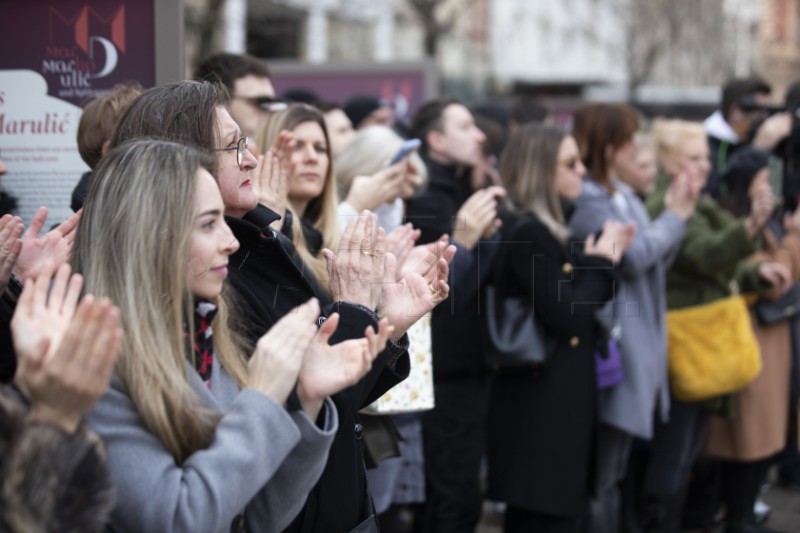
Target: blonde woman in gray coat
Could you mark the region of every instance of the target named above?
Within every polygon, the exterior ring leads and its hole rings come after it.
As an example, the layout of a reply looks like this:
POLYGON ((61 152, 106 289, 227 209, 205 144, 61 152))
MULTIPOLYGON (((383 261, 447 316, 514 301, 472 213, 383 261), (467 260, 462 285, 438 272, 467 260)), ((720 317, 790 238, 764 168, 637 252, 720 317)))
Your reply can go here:
POLYGON ((692 189, 686 175, 674 183, 665 212, 655 220, 651 221, 644 205, 631 187, 619 180, 626 169, 635 166, 636 149, 634 135, 638 128, 638 115, 633 108, 620 104, 588 104, 576 111, 574 133, 585 165, 589 170, 569 226, 577 238, 598 232, 607 219, 636 223, 637 233, 620 266, 620 276, 616 297, 599 314, 599 319, 610 329, 619 325, 619 345, 624 377, 618 385, 600 390, 598 447, 597 496, 592 505, 591 532, 611 533, 620 531, 620 500, 617 486, 625 474, 633 438, 652 439, 655 416, 667 420, 670 402, 667 370, 665 273, 683 239, 686 221, 693 212, 698 192, 692 189))
POLYGON ((229 327, 225 294, 228 258, 239 246, 223 217, 225 207, 216 181, 208 171, 214 159, 192 148, 165 141, 141 140, 121 145, 109 152, 96 169, 76 238, 72 261, 92 294, 119 302, 123 342, 112 384, 88 416, 88 423, 106 442, 109 470, 118 498, 109 523, 114 531, 281 531, 303 507, 307 494, 320 476, 338 426, 336 410, 328 396, 359 381, 392 331, 383 321, 376 335, 369 327, 365 338, 327 345, 339 319, 334 313, 317 331, 318 303, 313 299, 290 313, 259 339, 248 362, 229 327))

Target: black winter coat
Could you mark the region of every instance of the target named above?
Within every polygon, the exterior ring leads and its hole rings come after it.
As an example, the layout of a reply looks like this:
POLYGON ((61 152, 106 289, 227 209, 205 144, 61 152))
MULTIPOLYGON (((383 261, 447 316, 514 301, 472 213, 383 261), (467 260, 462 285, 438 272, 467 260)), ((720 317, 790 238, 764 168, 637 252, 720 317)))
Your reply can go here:
POLYGON ((498 298, 519 295, 530 299, 535 317, 543 325, 545 336, 556 340, 548 365, 541 375, 498 375, 493 378, 488 424, 489 498, 534 512, 573 517, 581 515, 586 511, 592 488, 597 420, 597 394, 594 352, 602 332, 593 315, 612 295, 615 276, 612 263, 604 259, 582 256, 580 244, 562 245, 534 215, 524 215, 517 221, 506 218, 507 240, 501 244, 496 263, 502 271, 493 273, 498 298))
MULTIPOLYGON (((480 288, 483 280, 491 271, 491 253, 484 254, 477 248, 471 252, 481 252, 481 261, 468 268, 456 258, 451 265, 451 280, 455 277, 461 278, 461 284, 451 284, 450 296, 432 310, 432 347, 434 371, 434 379, 472 375, 481 375, 485 373, 483 322, 480 309, 480 288), (457 290, 464 285, 475 288, 469 291, 457 290)), ((418 245, 435 241, 444 233, 452 235, 457 212, 473 192, 468 171, 459 176, 456 167, 447 166, 425 159, 429 175, 428 187, 419 196, 407 201, 406 220, 422 231, 418 245)), ((496 243, 477 245, 494 248, 496 243)))
MULTIPOLYGON (((291 309, 313 297, 317 297, 323 310, 323 320, 333 312, 338 312, 341 318, 331 343, 362 337, 367 326, 377 327, 377 317, 374 312, 361 306, 344 302, 332 302, 310 271, 306 271, 292 243, 282 234, 268 226, 280 217, 266 207, 260 205, 242 219, 225 217, 240 244, 239 250, 230 257, 230 282, 236 291, 238 313, 244 320, 248 337, 254 342, 291 309)), ((357 412, 407 376, 410 369, 406 339, 404 347, 392 344, 375 360, 369 373, 357 384, 333 396, 339 418, 339 428, 330 451, 327 465, 319 481, 310 494, 303 510, 287 531, 310 532, 348 532, 367 516, 371 510, 367 497, 362 431, 357 412)))

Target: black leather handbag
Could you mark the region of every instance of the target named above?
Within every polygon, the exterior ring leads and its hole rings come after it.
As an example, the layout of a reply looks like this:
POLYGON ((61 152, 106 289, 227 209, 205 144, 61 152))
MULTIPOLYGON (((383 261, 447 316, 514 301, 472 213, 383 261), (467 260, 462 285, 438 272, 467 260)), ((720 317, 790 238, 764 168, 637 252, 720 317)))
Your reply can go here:
POLYGON ((546 340, 542 327, 534 317, 532 303, 520 297, 497 298, 495 287, 490 284, 485 290, 489 346, 485 353, 487 366, 495 373, 512 373, 529 372, 535 375, 540 374, 545 368, 552 350, 548 345, 553 343, 546 340))
POLYGON ((800 284, 794 284, 791 289, 779 298, 772 301, 760 299, 755 303, 754 308, 755 313, 760 323, 767 325, 782 321, 791 319, 800 315, 800 284))

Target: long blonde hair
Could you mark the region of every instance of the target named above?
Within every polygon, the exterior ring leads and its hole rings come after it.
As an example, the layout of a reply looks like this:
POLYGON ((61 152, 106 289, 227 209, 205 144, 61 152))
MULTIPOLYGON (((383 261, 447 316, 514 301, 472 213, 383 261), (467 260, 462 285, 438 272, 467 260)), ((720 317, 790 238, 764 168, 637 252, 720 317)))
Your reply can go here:
POLYGON ((507 201, 511 210, 519 212, 528 212, 534 214, 560 242, 566 242, 569 232, 561 205, 561 201, 555 186, 558 152, 566 133, 555 127, 536 124, 527 124, 513 133, 503 152, 499 167, 499 171, 508 194, 507 201))
MULTIPOLYGON (((119 307, 124 337, 116 371, 148 430, 157 437, 180 463, 195 451, 210 446, 219 415, 203 407, 191 387, 186 370, 187 352, 184 324, 193 333, 194 300, 188 285, 189 244, 194 215, 197 172, 199 168, 213 166, 213 160, 195 149, 172 142, 142 139, 120 145, 104 156, 94 173, 76 238, 72 258, 74 269, 85 276, 85 290, 99 297, 108 297, 119 307)), ((246 378, 246 363, 227 326, 226 306, 220 297, 219 311, 213 322, 216 355, 227 372, 242 386, 246 378)))
POLYGON ((301 218, 303 218, 322 234, 323 246, 336 251, 340 235, 337 211, 337 203, 336 183, 333 177, 333 161, 328 133, 322 113, 314 107, 304 104, 293 104, 285 109, 271 114, 260 126, 256 138, 256 144, 260 152, 264 153, 271 148, 281 131, 292 131, 302 123, 313 122, 319 125, 324 135, 328 160, 328 167, 325 177, 325 183, 321 194, 309 202, 305 213, 297 213, 291 206, 287 206, 294 220, 292 227, 292 239, 304 262, 321 282, 322 286, 327 287, 328 276, 326 262, 318 250, 310 250, 302 231, 301 218))

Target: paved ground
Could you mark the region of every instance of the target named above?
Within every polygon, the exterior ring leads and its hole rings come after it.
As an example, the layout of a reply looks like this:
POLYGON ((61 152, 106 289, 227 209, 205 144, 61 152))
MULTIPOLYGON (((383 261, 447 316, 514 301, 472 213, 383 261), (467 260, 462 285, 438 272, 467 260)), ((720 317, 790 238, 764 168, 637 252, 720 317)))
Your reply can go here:
POLYGON ((764 496, 764 500, 772 509, 769 519, 765 525, 775 530, 785 533, 800 533, 800 491, 790 490, 775 486, 772 486, 764 496))
MULTIPOLYGON (((787 489, 777 486, 771 486, 762 499, 771 507, 771 513, 765 526, 779 533, 800 533, 800 491, 787 489)), ((476 533, 502 533, 502 527, 500 518, 497 514, 492 512, 492 507, 486 506, 484 514, 484 518, 476 533)), ((720 533, 723 528, 718 528, 705 533, 720 533)))
MULTIPOLYGON (((765 525, 777 533, 800 533, 800 490, 791 490, 773 484, 763 496, 763 500, 771 507, 770 515, 765 525)), ((483 519, 475 533, 502 533, 502 518, 497 508, 489 503, 485 503, 483 519)), ((409 533, 410 527, 400 525, 387 533, 409 533)), ((690 533, 722 533, 724 528, 717 527, 704 532, 693 531, 690 533)))

